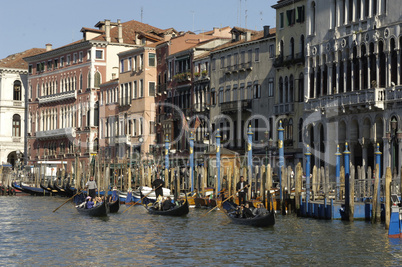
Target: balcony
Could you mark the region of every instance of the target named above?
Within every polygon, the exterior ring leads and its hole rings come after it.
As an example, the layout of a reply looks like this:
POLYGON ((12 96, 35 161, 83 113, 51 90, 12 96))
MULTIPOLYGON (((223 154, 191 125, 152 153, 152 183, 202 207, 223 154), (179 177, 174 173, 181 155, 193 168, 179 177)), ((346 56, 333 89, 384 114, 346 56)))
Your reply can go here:
POLYGON ((70 128, 54 129, 56 130, 40 131, 36 132, 36 135, 37 139, 41 140, 52 139, 57 139, 66 137, 69 138, 75 138, 76 135, 75 128, 69 127, 70 128))
POLYGON ((122 136, 117 136, 116 139, 117 139, 116 142, 120 144, 131 144, 131 140, 130 136, 124 135, 120 135, 122 136))
POLYGON ((69 91, 51 95, 39 97, 39 104, 45 104, 53 102, 59 102, 67 100, 76 99, 77 97, 77 91, 75 90, 71 90, 73 91, 69 91))
POLYGON ((305 106, 305 111, 312 111, 316 110, 320 108, 355 107, 360 106, 367 106, 371 109, 371 105, 379 109, 384 110, 386 104, 389 103, 399 102, 402 98, 402 85, 397 88, 377 88, 343 93, 341 94, 324 96, 316 99, 309 99, 305 106))
POLYGON ((277 104, 274 106, 274 111, 275 115, 278 115, 292 113, 294 112, 294 104, 292 101, 291 103, 287 103, 277 104))
POLYGON ((239 101, 235 101, 223 103, 221 103, 221 112, 224 113, 234 113, 238 111, 250 111, 252 108, 252 101, 250 100, 243 100, 239 101))

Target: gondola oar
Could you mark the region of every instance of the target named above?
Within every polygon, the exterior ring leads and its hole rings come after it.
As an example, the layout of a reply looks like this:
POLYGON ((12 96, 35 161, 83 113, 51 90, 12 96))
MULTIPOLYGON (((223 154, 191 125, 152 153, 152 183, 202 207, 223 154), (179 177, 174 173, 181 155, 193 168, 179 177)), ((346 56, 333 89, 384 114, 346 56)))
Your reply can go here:
POLYGON ((125 212, 133 206, 134 206, 140 202, 154 191, 160 187, 163 185, 161 185, 156 188, 150 191, 147 195, 143 197, 138 201, 131 205, 130 206, 130 207, 126 209, 123 213, 125 212))
POLYGON ((82 192, 79 192, 77 193, 70 198, 66 201, 60 206, 54 210, 52 211, 55 212, 56 211, 68 202, 72 199, 77 195, 81 193, 82 192))
MULTIPOLYGON (((220 206, 225 202, 233 197, 239 192, 244 189, 248 187, 250 185, 246 185, 246 186, 240 189, 234 194, 231 196, 227 198, 223 201, 220 203, 220 206)), ((219 205, 216 205, 214 208, 209 211, 204 215, 202 217, 206 216, 208 214, 215 209, 219 207, 219 205)))

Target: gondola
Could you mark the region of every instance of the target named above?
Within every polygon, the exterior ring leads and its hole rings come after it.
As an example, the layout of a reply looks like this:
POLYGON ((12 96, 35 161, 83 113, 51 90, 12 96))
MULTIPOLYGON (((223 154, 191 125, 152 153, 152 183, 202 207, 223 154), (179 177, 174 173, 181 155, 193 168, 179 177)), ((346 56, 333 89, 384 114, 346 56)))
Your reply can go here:
POLYGON ((186 199, 185 203, 180 206, 177 206, 171 209, 165 211, 157 210, 153 207, 152 206, 150 207, 145 206, 147 210, 150 214, 158 215, 175 216, 183 216, 188 214, 189 212, 189 205, 187 200, 186 199))
POLYGON ((70 182, 68 180, 64 188, 66 192, 70 195, 70 197, 76 194, 77 193, 77 189, 70 186, 70 182))
POLYGON ((275 215, 273 211, 268 211, 266 215, 261 215, 251 218, 239 218, 235 217, 235 213, 230 211, 234 207, 227 208, 227 205, 231 205, 227 202, 225 202, 223 206, 223 207, 226 211, 225 213, 232 222, 236 224, 253 226, 256 227, 266 227, 273 226, 275 223, 275 215))
POLYGON ((51 193, 47 192, 41 188, 32 187, 26 186, 24 185, 20 182, 19 186, 21 191, 28 193, 31 195, 40 196, 49 196, 50 194, 51 193))
POLYGON ((242 225, 246 225, 258 227, 264 227, 273 226, 275 223, 275 216, 273 212, 268 212, 267 215, 262 216, 258 216, 251 218, 237 218, 232 215, 234 214, 230 214, 226 213, 233 223, 242 225))
POLYGON ((67 197, 71 197, 74 195, 70 195, 64 188, 64 186, 61 186, 61 187, 57 185, 57 184, 56 180, 53 185, 53 187, 56 191, 57 189, 57 194, 61 196, 67 197))
POLYGON ((109 212, 109 206, 106 200, 101 203, 101 205, 95 206, 92 208, 88 209, 84 207, 80 207, 80 205, 76 206, 76 208, 79 213, 94 217, 102 217, 107 216, 107 215, 109 212))

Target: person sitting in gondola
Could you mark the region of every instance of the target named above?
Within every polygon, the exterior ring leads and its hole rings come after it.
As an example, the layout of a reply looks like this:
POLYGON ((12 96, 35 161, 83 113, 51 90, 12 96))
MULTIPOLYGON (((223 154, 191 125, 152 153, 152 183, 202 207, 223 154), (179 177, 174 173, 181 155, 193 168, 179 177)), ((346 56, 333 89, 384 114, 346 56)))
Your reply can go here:
POLYGON ((162 206, 162 210, 165 210, 163 211, 171 209, 175 207, 175 206, 174 202, 173 204, 171 198, 168 196, 164 201, 162 206))
POLYGON ((250 218, 254 217, 254 216, 251 210, 250 209, 248 202, 244 207, 243 209, 242 216, 244 218, 250 218))
POLYGON ((262 216, 266 214, 267 212, 267 211, 263 205, 262 203, 258 203, 257 206, 257 208, 252 211, 254 212, 252 212, 255 217, 258 216, 262 216))
POLYGON ((88 199, 86 206, 88 210, 89 209, 90 209, 94 207, 94 202, 93 202, 91 197, 86 198, 88 199))

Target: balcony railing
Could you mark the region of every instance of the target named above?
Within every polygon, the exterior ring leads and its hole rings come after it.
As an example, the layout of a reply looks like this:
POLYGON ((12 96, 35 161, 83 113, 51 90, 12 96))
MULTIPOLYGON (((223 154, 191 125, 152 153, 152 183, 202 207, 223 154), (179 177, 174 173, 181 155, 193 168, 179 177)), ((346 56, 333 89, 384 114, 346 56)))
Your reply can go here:
POLYGON ((275 115, 285 114, 289 113, 293 113, 294 111, 294 103, 284 103, 280 104, 276 104, 274 107, 274 111, 275 115))
POLYGON ((252 107, 252 101, 250 100, 242 100, 238 101, 235 101, 223 103, 221 103, 221 111, 222 113, 229 112, 235 112, 239 110, 244 110, 251 109, 252 107))
POLYGON ((77 97, 77 91, 75 90, 71 90, 73 91, 69 91, 51 95, 39 97, 39 104, 44 104, 52 102, 58 102, 71 99, 76 99, 77 97))
POLYGON ((313 111, 320 108, 332 108, 341 107, 369 105, 375 105, 373 106, 380 109, 384 109, 386 103, 399 102, 402 98, 402 85, 397 88, 378 88, 348 92, 340 94, 324 96, 314 99, 309 99, 305 106, 305 111, 313 111))
POLYGON ((131 143, 131 139, 130 136, 126 135, 120 135, 122 136, 117 136, 117 143, 122 143, 129 144, 131 143))
POLYGON ((36 137, 39 139, 56 139, 65 137, 70 138, 75 138, 76 135, 75 128, 71 127, 67 128, 57 129, 53 130, 41 131, 36 132, 36 137))

